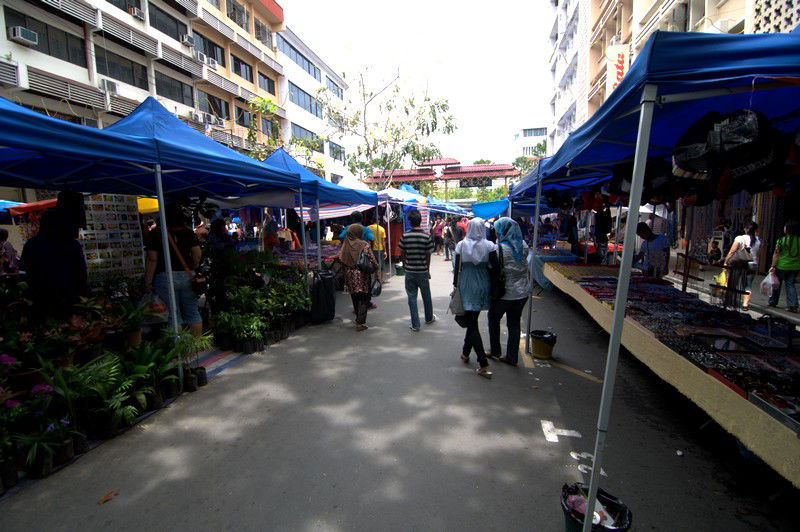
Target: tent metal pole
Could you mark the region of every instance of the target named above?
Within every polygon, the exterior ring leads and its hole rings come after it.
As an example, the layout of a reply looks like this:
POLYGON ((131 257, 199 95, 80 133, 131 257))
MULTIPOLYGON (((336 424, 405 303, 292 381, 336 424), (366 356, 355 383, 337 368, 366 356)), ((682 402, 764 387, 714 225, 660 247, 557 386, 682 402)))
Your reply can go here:
POLYGON ((390 279, 394 274, 393 267, 392 255, 391 232, 391 204, 387 199, 386 203, 387 233, 387 255, 389 263, 389 275, 390 279))
MULTIPOLYGON (((165 275, 167 279, 170 317, 170 324, 174 337, 178 337, 177 303, 176 299, 171 258, 170 247, 168 239, 167 222, 165 209, 166 205, 163 188, 161 163, 157 163, 155 167, 155 172, 159 211, 159 219, 162 244, 162 252, 164 257, 165 275)), ((178 371, 179 383, 183 384, 183 363, 178 363, 178 371)))
POLYGON ((629 203, 628 220, 625 233, 625 244, 622 255, 622 261, 619 273, 609 345, 598 418, 596 439, 586 512, 583 527, 583 532, 591 532, 594 509, 602 468, 602 461, 611 410, 620 345, 624 322, 633 257, 633 247, 628 244, 635 239, 636 223, 630 223, 638 218, 652 123, 654 104, 657 94, 657 85, 644 85, 640 115, 629 203))
POLYGON ((304 215, 303 196, 302 191, 302 187, 298 190, 299 196, 300 214, 300 218, 301 226, 300 224, 301 234, 301 242, 303 249, 303 260, 304 272, 307 280, 308 266, 308 252, 307 248, 306 235, 304 215))
POLYGON ((615 265, 617 264, 617 252, 619 244, 619 231, 621 216, 621 201, 618 200, 617 205, 617 215, 615 223, 614 239, 614 243, 613 258, 612 264, 615 265))
POLYGON ((584 257, 584 264, 588 264, 588 248, 590 232, 591 214, 591 210, 587 210, 585 218, 585 229, 584 227, 585 234, 584 257))
POLYGON ((379 200, 376 194, 375 215, 375 222, 376 234, 373 236, 383 249, 382 251, 379 251, 379 269, 380 275, 379 277, 382 283, 383 281, 384 265, 384 261, 383 256, 386 251, 385 247, 386 242, 380 240, 380 232, 381 224, 380 226, 379 205, 379 200))
MULTIPOLYGON (((529 272, 529 278, 532 282, 533 276, 534 261, 536 260, 536 254, 540 224, 539 222, 540 216, 540 211, 542 184, 542 178, 540 178, 537 184, 536 195, 536 204, 534 216, 534 232, 531 249, 529 272)), ((528 307, 525 336, 525 353, 530 354, 530 334, 532 322, 533 285, 531 281, 531 291, 528 300, 528 307)))
POLYGON ((320 203, 318 197, 316 200, 316 211, 317 215, 316 224, 317 256, 317 261, 318 271, 321 272, 322 270, 321 238, 321 234, 320 203))

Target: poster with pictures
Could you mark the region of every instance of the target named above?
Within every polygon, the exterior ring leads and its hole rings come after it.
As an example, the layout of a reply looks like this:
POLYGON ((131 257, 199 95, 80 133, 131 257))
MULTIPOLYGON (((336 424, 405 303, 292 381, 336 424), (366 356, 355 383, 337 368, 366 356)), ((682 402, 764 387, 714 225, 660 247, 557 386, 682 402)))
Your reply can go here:
POLYGON ((105 278, 109 276, 120 275, 127 277, 138 277, 144 274, 144 257, 143 242, 138 212, 137 197, 133 196, 113 194, 97 194, 85 196, 87 227, 82 233, 84 252, 88 267, 90 278, 105 278))
POLYGON ((419 207, 418 209, 421 215, 422 220, 421 222, 421 226, 425 232, 430 232, 430 210, 425 207, 419 207))

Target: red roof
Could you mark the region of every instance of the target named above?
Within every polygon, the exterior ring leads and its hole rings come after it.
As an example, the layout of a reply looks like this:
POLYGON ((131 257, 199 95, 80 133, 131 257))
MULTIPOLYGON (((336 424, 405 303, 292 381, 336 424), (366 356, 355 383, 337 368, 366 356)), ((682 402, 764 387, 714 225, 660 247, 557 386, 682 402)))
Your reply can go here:
POLYGON ((442 158, 438 159, 434 159, 422 162, 417 165, 420 167, 432 166, 453 165, 460 165, 460 161, 452 158, 442 158))
MULTIPOLYGON (((393 174, 393 177, 424 176, 434 176, 434 171, 429 168, 422 168, 418 169, 396 169, 393 174)), ((373 178, 381 178, 381 171, 375 171, 372 175, 373 178)), ((389 176, 389 172, 384 173, 384 179, 387 179, 389 176)))
POLYGON ((512 165, 506 164, 489 164, 485 165, 477 165, 448 167, 443 170, 442 179, 461 179, 479 177, 490 177, 494 178, 515 177, 519 175, 519 171, 512 165))
POLYGON ((284 16, 283 9, 276 1, 272 0, 259 0, 259 2, 267 12, 272 20, 269 21, 278 24, 282 24, 284 21, 284 16))

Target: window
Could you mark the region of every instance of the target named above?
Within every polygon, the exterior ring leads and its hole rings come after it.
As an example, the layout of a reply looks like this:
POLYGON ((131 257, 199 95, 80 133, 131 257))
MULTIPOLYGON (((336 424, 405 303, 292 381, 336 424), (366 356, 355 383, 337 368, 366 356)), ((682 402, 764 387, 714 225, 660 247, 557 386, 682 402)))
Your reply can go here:
POLYGON ((95 45, 95 55, 97 71, 98 73, 145 90, 149 89, 148 85, 147 67, 114 53, 106 50, 95 45))
POLYGON ((236 114, 236 123, 243 127, 249 128, 252 122, 253 118, 252 113, 238 106, 235 106, 236 114))
POLYGON ((322 110, 319 101, 317 100, 290 81, 289 84, 289 98, 291 102, 301 107, 310 113, 322 119, 322 110))
POLYGON ((268 26, 257 19, 254 19, 254 23, 255 35, 256 39, 261 42, 268 47, 272 49, 272 33, 268 26))
POLYGON ((326 75, 327 86, 329 90, 340 99, 343 99, 343 89, 330 79, 326 75))
POLYGON ((330 173, 331 181, 334 184, 338 184, 342 181, 343 177, 343 176, 336 174, 330 173))
POLYGON ((265 90, 271 94, 276 95, 275 85, 275 81, 260 72, 258 74, 258 84, 261 89, 265 90))
POLYGON ((122 10, 127 12, 129 6, 134 7, 141 9, 141 4, 140 0, 105 0, 108 2, 122 10))
POLYGON ((209 3, 213 6, 218 9, 221 7, 220 0, 208 0, 209 3))
POLYGON ((252 66, 246 63, 236 56, 231 53, 232 70, 234 73, 247 80, 253 83, 253 73, 252 66))
POLYGON ((214 42, 195 31, 193 32, 194 42, 194 49, 205 54, 207 56, 216 60, 220 66, 226 66, 225 55, 225 50, 214 42))
POLYGON ((333 159, 338 160, 344 162, 345 158, 345 149, 341 146, 329 140, 329 151, 330 155, 333 159))
POLYGON ((182 35, 187 34, 187 26, 165 11, 159 8, 152 3, 149 3, 149 20, 150 26, 158 30, 176 40, 180 41, 182 35))
POLYGON ((324 153, 323 142, 321 138, 316 134, 296 124, 292 123, 291 128, 293 138, 303 139, 307 141, 310 148, 320 153, 324 153))
POLYGON ((191 86, 178 80, 168 76, 158 71, 155 72, 156 93, 159 95, 194 108, 193 90, 191 86))
POLYGON ((321 73, 319 68, 315 66, 312 62, 299 52, 295 47, 288 43, 282 35, 278 33, 277 37, 278 49, 288 56, 293 61, 303 68, 307 72, 318 81, 321 81, 321 73))
POLYGON ((546 135, 546 128, 529 128, 527 129, 523 129, 523 137, 544 136, 546 135))
POLYGON ((261 129, 262 133, 266 135, 270 138, 274 138, 275 135, 274 126, 272 122, 266 118, 262 117, 261 120, 261 129))
POLYGON ((203 112, 209 113, 218 118, 228 120, 230 117, 229 104, 220 98, 198 90, 198 109, 203 112))
POLYGON ((33 49, 51 56, 83 67, 87 67, 84 44, 84 39, 49 25, 9 8, 5 6, 5 17, 6 27, 22 26, 36 32, 38 36, 38 43, 33 49))
POLYGON ((244 29, 249 31, 249 15, 244 5, 239 3, 234 0, 227 0, 227 16, 238 25, 244 29))

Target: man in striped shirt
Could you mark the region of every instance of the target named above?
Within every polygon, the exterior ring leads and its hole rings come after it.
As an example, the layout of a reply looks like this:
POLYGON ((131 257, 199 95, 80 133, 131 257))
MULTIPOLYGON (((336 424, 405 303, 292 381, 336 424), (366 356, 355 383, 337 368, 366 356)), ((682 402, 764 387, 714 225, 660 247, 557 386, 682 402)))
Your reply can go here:
POLYGON ((432 254, 434 250, 434 242, 429 235, 420 228, 422 218, 419 210, 413 209, 408 212, 407 217, 412 229, 404 234, 398 244, 401 251, 401 258, 405 271, 405 288, 407 293, 411 319, 411 330, 417 332, 420 328, 417 299, 418 290, 422 295, 426 325, 436 321, 436 317, 433 313, 433 309, 431 296, 429 268, 432 254))

